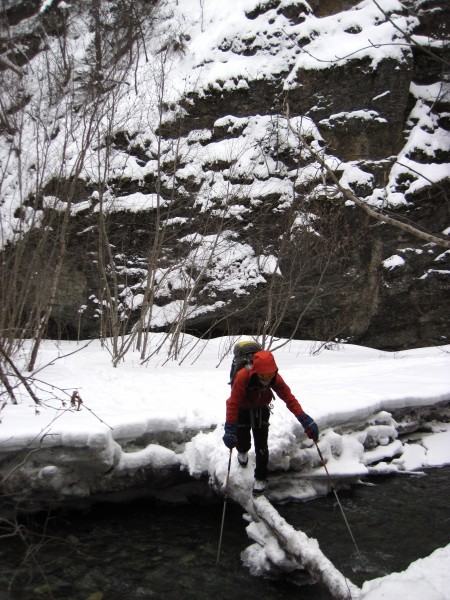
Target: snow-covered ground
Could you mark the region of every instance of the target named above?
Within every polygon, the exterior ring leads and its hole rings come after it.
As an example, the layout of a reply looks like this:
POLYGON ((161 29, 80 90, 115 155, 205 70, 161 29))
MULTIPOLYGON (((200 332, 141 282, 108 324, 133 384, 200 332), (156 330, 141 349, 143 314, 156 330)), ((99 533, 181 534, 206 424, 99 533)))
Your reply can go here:
MULTIPOLYGON (((9 464, 1 469, 13 489, 17 478, 37 493, 52 490, 59 498, 86 497, 99 491, 113 491, 117 481, 150 468, 155 472, 171 469, 186 471, 193 477, 209 476, 212 487, 220 489, 225 479, 229 454, 222 442, 232 341, 227 337, 204 342, 186 335, 179 361, 169 361, 163 349, 142 366, 137 353, 132 353, 116 368, 112 368, 109 352, 95 340, 85 347, 85 343, 67 342, 58 345, 47 340, 43 346, 35 379, 36 392, 43 401, 36 414, 34 404, 20 388, 18 405, 7 404, 1 412, 0 439, 1 458, 9 457, 16 451, 31 453, 24 465, 16 469, 9 464), (76 389, 83 401, 80 410, 70 406, 69 398, 76 389)), ((450 347, 425 348, 393 353, 349 345, 295 341, 274 352, 281 373, 307 413, 314 417, 321 431, 319 445, 334 481, 355 481, 367 474, 407 471, 450 464, 450 425, 445 405, 450 399, 450 347)), ((327 481, 315 448, 305 436, 302 428, 280 399, 274 401, 269 438, 271 476, 267 496, 270 501, 311 498, 327 492, 327 481)), ((413 565, 404 573, 365 583, 364 590, 370 600, 392 597, 392 590, 402 589, 409 598, 449 598, 450 576, 443 566, 450 553, 449 547, 413 565), (429 596, 419 591, 426 585, 429 596)), ((252 469, 240 470, 233 465, 231 477, 235 494, 251 493, 252 469)), ((155 347, 163 334, 154 336, 155 347)))
POLYGON ((447 600, 450 596, 450 576, 449 572, 450 556, 450 543, 447 547, 438 549, 429 556, 414 562, 403 572, 390 574, 390 575, 365 582, 362 589, 364 600, 392 600, 401 596, 410 600, 447 600))

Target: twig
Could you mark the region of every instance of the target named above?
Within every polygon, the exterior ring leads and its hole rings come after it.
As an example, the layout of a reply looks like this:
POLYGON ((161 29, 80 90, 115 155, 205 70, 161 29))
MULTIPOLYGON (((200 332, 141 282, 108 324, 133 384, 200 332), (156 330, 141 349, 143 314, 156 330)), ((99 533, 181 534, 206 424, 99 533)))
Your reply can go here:
POLYGON ((2 382, 6 389, 10 397, 13 404, 17 404, 17 400, 15 396, 14 391, 10 383, 6 374, 3 369, 1 362, 0 363, 0 381, 2 382))
POLYGON ((33 377, 38 373, 49 366, 54 364, 57 361, 66 358, 83 350, 91 344, 93 340, 90 340, 83 346, 69 353, 58 356, 46 364, 42 366, 38 369, 34 371, 33 371, 32 375, 33 377))
POLYGON ((104 421, 91 409, 87 406, 86 405, 81 398, 78 391, 76 390, 72 392, 71 401, 71 406, 76 408, 78 412, 81 408, 82 403, 84 407, 85 408, 96 418, 110 429, 113 430, 114 428, 109 425, 104 421))
POLYGON ((5 362, 11 367, 15 374, 24 386, 32 399, 37 405, 41 405, 41 402, 34 392, 24 376, 22 375, 8 355, 0 343, 0 353, 4 358, 5 362))
POLYGON ((287 104, 287 109, 286 116, 289 128, 305 145, 310 153, 319 163, 322 166, 334 183, 347 199, 352 201, 366 212, 370 216, 381 222, 386 223, 413 235, 428 242, 433 243, 441 247, 450 248, 450 241, 441 237, 421 231, 418 227, 404 223, 398 219, 390 217, 383 212, 375 209, 370 206, 353 193, 350 189, 343 186, 342 185, 332 169, 327 165, 325 160, 315 151, 311 147, 305 140, 300 132, 295 130, 290 123, 289 104, 287 104))

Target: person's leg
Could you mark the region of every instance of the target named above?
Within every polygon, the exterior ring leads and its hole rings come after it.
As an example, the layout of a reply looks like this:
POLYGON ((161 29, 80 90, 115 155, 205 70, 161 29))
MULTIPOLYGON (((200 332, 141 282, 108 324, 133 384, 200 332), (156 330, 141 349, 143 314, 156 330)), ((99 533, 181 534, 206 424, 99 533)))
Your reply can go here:
POLYGON ((237 438, 237 442, 236 446, 238 453, 245 453, 249 451, 251 446, 251 436, 250 432, 251 428, 250 411, 246 409, 239 409, 238 417, 237 438))
POLYGON ((256 462, 254 476, 256 480, 264 481, 267 477, 267 468, 269 456, 268 445, 268 436, 270 412, 268 408, 264 407, 255 411, 255 419, 252 425, 252 429, 255 448, 256 462))

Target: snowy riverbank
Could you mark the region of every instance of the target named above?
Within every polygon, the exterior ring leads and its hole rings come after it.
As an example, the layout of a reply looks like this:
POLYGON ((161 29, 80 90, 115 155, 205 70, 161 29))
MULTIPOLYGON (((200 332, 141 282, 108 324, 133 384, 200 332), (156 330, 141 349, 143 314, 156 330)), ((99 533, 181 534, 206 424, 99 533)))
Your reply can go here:
MULTIPOLYGON (((188 336, 180 361, 168 361, 161 351, 143 367, 135 353, 117 368, 111 367, 109 353, 95 341, 85 348, 83 344, 45 342, 40 360, 41 371, 35 375, 36 390, 43 403, 36 415, 34 403, 22 393, 20 403, 3 407, 0 431, 0 469, 4 478, 3 491, 22 502, 84 500, 121 493, 159 495, 172 501, 188 499, 191 479, 208 478, 213 488, 220 491, 225 478, 228 451, 221 442, 230 359, 230 339, 216 339, 206 344, 188 336), (83 401, 79 410, 70 406, 69 398, 76 389, 83 401)), ((349 483, 369 474, 410 471, 450 463, 450 347, 428 348, 392 353, 342 344, 320 348, 320 343, 294 342, 275 352, 280 371, 305 410, 317 420, 321 432, 319 444, 335 482, 349 483)), ((271 502, 309 499, 328 492, 328 483, 315 449, 281 399, 275 399, 269 437, 271 475, 267 497, 271 502)), ((238 496, 250 493, 253 469, 238 470, 233 463, 233 488, 238 496)), ((374 583, 367 598, 376 598, 374 583)))
MULTIPOLYGON (((217 339, 205 344, 187 336, 182 363, 171 361, 161 352, 145 366, 140 366, 138 354, 130 355, 117 369, 111 366, 108 353, 96 340, 86 347, 82 343, 66 342, 58 346, 46 341, 40 360, 36 393, 45 401, 36 414, 33 402, 22 393, 22 402, 4 407, 0 429, 1 459, 33 450, 33 457, 9 476, 8 487, 11 492, 17 479, 39 492, 49 491, 53 497, 81 497, 124 488, 124 477, 133 488, 133 478, 139 470, 172 472, 182 470, 194 476, 213 475, 220 482, 228 453, 221 441, 230 360, 228 339, 217 339), (70 406, 69 399, 73 390, 77 390, 83 401, 79 411, 70 406), (67 401, 64 408, 59 398, 67 401)), ((411 470, 450 463, 450 432, 448 404, 450 400, 450 347, 429 348, 393 353, 348 345, 329 345, 318 352, 319 343, 297 341, 275 351, 280 371, 305 410, 315 418, 321 430, 320 445, 335 478, 357 478, 368 473, 411 470)), ((274 473, 273 500, 311 497, 322 491, 320 486, 323 476, 314 448, 282 401, 277 399, 274 404, 270 430, 270 468, 274 473), (295 481, 288 489, 282 475, 287 470, 295 481), (319 482, 311 489, 310 478, 319 482)), ((15 465, 9 462, 2 472, 9 472, 15 465)), ((248 486, 249 469, 241 485, 248 486)))

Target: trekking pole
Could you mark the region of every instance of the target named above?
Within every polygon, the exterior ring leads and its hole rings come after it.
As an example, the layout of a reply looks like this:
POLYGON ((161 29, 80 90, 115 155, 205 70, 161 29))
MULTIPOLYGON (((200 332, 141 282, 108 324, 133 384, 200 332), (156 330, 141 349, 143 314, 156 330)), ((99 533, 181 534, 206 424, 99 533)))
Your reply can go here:
POLYGON ((333 490, 336 499, 339 507, 352 540, 362 565, 364 565, 364 562, 348 522, 342 506, 332 479, 327 468, 324 458, 316 441, 313 441, 316 447, 320 458, 321 463, 325 470, 332 490, 333 490))
POLYGON ((228 486, 230 473, 232 453, 232 448, 230 448, 230 451, 228 465, 226 481, 225 486, 224 503, 223 510, 221 526, 219 542, 216 565, 218 564, 220 555, 222 540, 224 526, 226 507, 228 495, 228 486))

